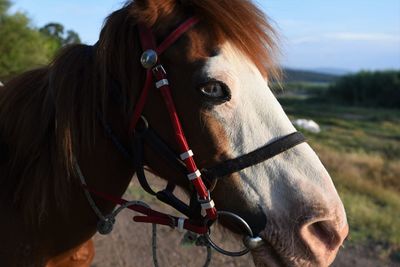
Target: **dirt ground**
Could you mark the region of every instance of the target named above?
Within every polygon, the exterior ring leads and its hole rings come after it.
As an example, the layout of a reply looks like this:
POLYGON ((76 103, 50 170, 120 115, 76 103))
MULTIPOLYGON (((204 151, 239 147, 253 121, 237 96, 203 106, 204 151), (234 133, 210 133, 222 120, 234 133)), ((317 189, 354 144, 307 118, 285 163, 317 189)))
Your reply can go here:
MULTIPOLYGON (((98 234, 94 238, 96 250, 96 255, 92 267, 134 267, 138 266, 149 267, 153 266, 152 257, 151 238, 152 228, 150 224, 141 224, 133 222, 131 218, 135 215, 133 212, 126 210, 119 215, 113 232, 107 236, 102 236, 98 234)), ((158 258, 160 267, 188 266, 192 267, 203 266, 206 259, 206 249, 202 247, 191 246, 181 244, 183 234, 164 226, 159 226, 157 239, 158 243, 158 258)), ((381 261, 373 252, 365 248, 348 246, 341 250, 335 262, 332 266, 337 267, 394 267, 396 264, 381 261)), ((250 267, 254 266, 250 254, 237 258, 228 257, 213 251, 210 266, 215 267, 219 266, 236 267, 250 267)), ((216 241, 220 244, 238 244, 233 238, 219 231, 213 235, 216 241)), ((146 201, 154 209, 165 212, 167 208, 158 202, 150 198, 146 197, 146 201)), ((138 194, 133 190, 126 194, 126 198, 132 199, 132 193, 137 200, 138 194)), ((138 188, 138 184, 134 183, 131 188, 138 188)), ((239 249, 239 247, 233 247, 233 249, 239 249)), ((160 183, 152 179, 153 182, 160 183)))

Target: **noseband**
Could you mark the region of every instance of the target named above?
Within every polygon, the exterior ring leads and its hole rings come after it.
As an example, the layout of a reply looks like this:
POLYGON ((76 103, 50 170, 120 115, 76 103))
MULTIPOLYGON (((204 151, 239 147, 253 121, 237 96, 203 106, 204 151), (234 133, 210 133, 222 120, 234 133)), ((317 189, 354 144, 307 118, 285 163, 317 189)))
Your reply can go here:
MULTIPOLYGON (((223 249, 218 248, 209 238, 208 234, 210 225, 217 220, 219 215, 230 216, 241 225, 253 241, 260 238, 254 236, 248 224, 238 215, 225 211, 217 212, 209 190, 218 180, 231 174, 265 161, 305 141, 304 136, 298 132, 294 132, 249 153, 220 163, 210 168, 204 168, 200 171, 197 167, 194 159, 194 155, 187 142, 171 93, 170 85, 166 71, 158 57, 187 31, 199 22, 195 16, 185 21, 164 40, 158 47, 151 29, 142 24, 138 25, 139 35, 143 53, 141 59, 142 66, 146 69, 146 80, 131 119, 129 132, 134 138, 133 152, 127 152, 106 124, 102 122, 109 136, 118 149, 126 155, 132 155, 138 179, 144 190, 184 214, 188 218, 178 218, 141 207, 134 209, 148 216, 134 216, 135 221, 139 222, 163 224, 188 230, 208 237, 210 245, 221 252, 227 254, 223 249), (144 144, 160 155, 173 167, 188 178, 194 188, 189 206, 173 195, 176 185, 169 181, 166 189, 156 192, 149 185, 146 178, 144 168, 144 144), (152 129, 147 120, 141 115, 148 98, 148 92, 154 87, 158 89, 165 103, 175 135, 176 142, 179 149, 178 153, 169 147, 163 139, 152 129)), ((118 204, 125 204, 125 201, 91 189, 84 184, 85 189, 93 193, 118 204)), ((238 256, 248 253, 249 249, 239 252, 235 252, 227 255, 238 256)))

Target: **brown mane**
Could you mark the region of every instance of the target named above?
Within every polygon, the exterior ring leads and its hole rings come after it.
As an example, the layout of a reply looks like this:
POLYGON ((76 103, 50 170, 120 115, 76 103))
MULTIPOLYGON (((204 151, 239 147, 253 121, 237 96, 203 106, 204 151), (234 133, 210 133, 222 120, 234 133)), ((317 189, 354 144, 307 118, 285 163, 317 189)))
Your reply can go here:
POLYGON ((138 0, 134 2, 129 1, 124 7, 109 16, 101 33, 96 51, 92 46, 76 45, 64 49, 60 54, 49 66, 28 72, 8 82, 0 92, 0 142, 7 144, 10 151, 10 159, 8 163, 0 167, 0 196, 13 201, 33 218, 44 214, 48 201, 57 201, 61 208, 67 201, 73 175, 72 158, 81 151, 88 151, 95 143, 95 130, 98 124, 97 113, 107 114, 107 89, 111 80, 118 81, 123 96, 126 101, 123 106, 125 114, 131 112, 136 95, 144 78, 143 71, 139 64, 140 51, 136 26, 138 21, 145 23, 157 29, 165 24, 173 26, 189 13, 193 13, 201 19, 201 25, 207 29, 208 34, 219 43, 229 40, 252 59, 265 76, 275 76, 279 73, 275 67, 274 57, 276 49, 274 31, 261 11, 249 0, 168 0, 164 1, 152 0, 138 0))

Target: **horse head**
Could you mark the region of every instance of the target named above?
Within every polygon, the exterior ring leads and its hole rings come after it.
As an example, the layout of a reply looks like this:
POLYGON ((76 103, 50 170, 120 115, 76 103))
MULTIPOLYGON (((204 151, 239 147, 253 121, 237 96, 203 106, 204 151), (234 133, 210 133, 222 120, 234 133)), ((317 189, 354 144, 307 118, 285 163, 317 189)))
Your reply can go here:
MULTIPOLYGON (((261 11, 249 1, 228 0, 214 1, 166 1, 138 0, 125 7, 125 11, 134 16, 136 21, 151 28, 158 42, 162 40, 189 16, 196 16, 200 21, 176 41, 159 58, 167 72, 172 94, 181 123, 199 168, 207 170, 222 162, 240 157, 276 141, 296 131, 269 87, 268 81, 276 74, 274 55, 276 48, 274 31, 261 11)), ((256 264, 272 266, 285 264, 292 265, 327 266, 332 262, 348 233, 348 227, 344 209, 331 178, 315 153, 307 143, 300 143, 267 160, 253 164, 213 181, 211 195, 215 201, 217 209, 232 212, 247 221, 253 232, 261 236, 266 243, 252 251, 256 264)), ((168 113, 158 90, 151 90, 143 114, 149 123, 171 148, 178 150, 168 113)), ((152 149, 145 147, 146 164, 166 179, 192 191, 190 184, 185 177, 178 173, 152 149)), ((124 59, 129 61, 136 60, 138 65, 141 50, 137 49, 132 58, 124 59)), ((228 221, 224 224, 233 231, 238 231, 228 221)), ((107 51, 107 42, 100 43, 101 48, 107 51)), ((108 33, 107 24, 102 34, 104 38, 108 33)), ((111 69, 117 79, 120 74, 111 69)), ((132 98, 138 98, 139 89, 132 98)), ((109 21, 118 21, 111 16, 109 21)), ((142 78, 137 84, 144 83, 142 78)))
MULTIPOLYGON (((197 219, 203 219, 203 231, 216 218, 216 209, 220 215, 231 214, 230 218, 220 218, 223 225, 233 232, 250 236, 246 244, 250 246, 256 266, 326 266, 332 263, 348 232, 345 210, 330 177, 315 153, 296 130, 269 88, 269 83, 278 73, 275 63, 276 35, 263 13, 249 0, 134 0, 108 17, 96 46, 77 45, 66 48, 50 65, 24 74, 7 82, 0 96, 0 155, 0 176, 0 205, 9 220, 0 220, 0 227, 10 229, 2 236, 4 245, 0 247, 0 265, 11 266, 20 261, 42 263, 82 243, 92 236, 99 219, 109 223, 101 212, 112 212, 115 205, 98 198, 90 199, 89 187, 118 196, 127 188, 134 171, 131 160, 126 160, 118 150, 129 153, 129 144, 137 148, 138 139, 149 124, 169 155, 178 150, 182 159, 178 164, 146 142, 143 149, 134 149, 134 156, 138 175, 144 163, 172 185, 180 185, 191 195, 196 212, 180 208, 197 219), (178 171, 183 160, 188 173, 178 171), (138 114, 143 118, 132 133, 138 114), (152 51, 143 51, 149 43, 154 43, 152 51), (247 227, 248 233, 238 226, 238 221, 247 227), (19 247, 28 243, 29 253, 19 247), (208 213, 200 217, 201 208, 208 213)), ((108 224, 102 224, 104 233, 111 229, 108 224)), ((179 219, 177 227, 183 227, 186 222, 179 219)))

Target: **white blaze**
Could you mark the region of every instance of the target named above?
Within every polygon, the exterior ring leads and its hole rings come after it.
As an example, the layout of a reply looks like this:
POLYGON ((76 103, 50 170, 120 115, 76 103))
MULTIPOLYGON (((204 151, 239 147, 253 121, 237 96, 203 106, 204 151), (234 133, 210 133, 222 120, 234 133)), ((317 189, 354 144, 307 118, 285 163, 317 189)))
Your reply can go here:
MULTIPOLYGON (((220 123, 224 129, 230 144, 231 156, 236 157, 250 152, 286 135, 296 131, 268 86, 267 82, 253 63, 242 53, 230 44, 226 43, 218 56, 210 58, 206 65, 206 72, 208 76, 226 83, 232 92, 232 100, 221 105, 217 105, 212 109, 211 113, 220 123)), ((318 187, 317 195, 325 193, 329 196, 324 198, 327 202, 330 195, 337 197, 336 191, 328 174, 313 151, 307 144, 304 143, 264 162, 248 168, 240 172, 241 180, 244 194, 254 207, 260 205, 265 212, 271 211, 275 214, 285 215, 281 212, 291 212, 287 209, 291 200, 286 194, 304 194, 303 190, 313 192, 318 187)))

